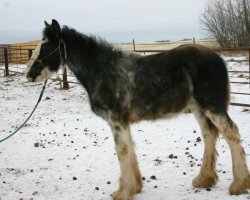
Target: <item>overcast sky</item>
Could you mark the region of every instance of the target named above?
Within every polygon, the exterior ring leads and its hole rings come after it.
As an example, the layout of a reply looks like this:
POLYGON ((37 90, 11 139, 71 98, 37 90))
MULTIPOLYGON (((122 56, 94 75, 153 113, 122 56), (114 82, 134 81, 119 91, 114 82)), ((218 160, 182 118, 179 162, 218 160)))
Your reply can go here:
POLYGON ((194 37, 199 38, 206 37, 200 27, 199 21, 199 17, 202 9, 207 0, 41 0, 0 0, 0 43, 9 43, 32 40, 41 38, 41 32, 44 27, 44 20, 50 23, 53 18, 58 20, 60 24, 72 27, 83 33, 98 35, 111 42, 130 42, 133 38, 138 42, 162 40, 177 40, 194 37))

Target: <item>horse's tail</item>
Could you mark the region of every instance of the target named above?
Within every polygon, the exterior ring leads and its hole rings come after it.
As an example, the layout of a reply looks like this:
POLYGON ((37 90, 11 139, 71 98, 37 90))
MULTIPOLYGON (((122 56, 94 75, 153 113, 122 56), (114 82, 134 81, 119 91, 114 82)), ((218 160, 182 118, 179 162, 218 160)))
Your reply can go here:
POLYGON ((230 85, 228 73, 225 61, 221 57, 211 50, 204 48, 200 47, 198 51, 194 52, 195 56, 191 64, 189 64, 187 68, 190 75, 193 87, 193 94, 194 98, 201 108, 206 109, 212 110, 217 113, 226 113, 230 102, 230 85))

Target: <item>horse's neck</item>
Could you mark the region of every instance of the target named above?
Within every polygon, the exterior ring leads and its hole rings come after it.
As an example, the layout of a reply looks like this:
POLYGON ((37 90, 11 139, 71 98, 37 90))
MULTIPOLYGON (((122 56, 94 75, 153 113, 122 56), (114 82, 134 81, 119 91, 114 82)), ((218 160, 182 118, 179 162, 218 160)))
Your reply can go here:
POLYGON ((67 41, 64 43, 66 44, 66 48, 67 56, 66 63, 70 69, 85 88, 88 92, 89 93, 91 92, 92 88, 94 88, 100 73, 101 73, 101 69, 102 64, 98 58, 99 56, 97 53, 96 57, 88 57, 88 50, 87 48, 85 52, 82 52, 82 49, 78 46, 80 45, 75 45, 72 43, 69 44, 71 45, 67 45, 67 41))

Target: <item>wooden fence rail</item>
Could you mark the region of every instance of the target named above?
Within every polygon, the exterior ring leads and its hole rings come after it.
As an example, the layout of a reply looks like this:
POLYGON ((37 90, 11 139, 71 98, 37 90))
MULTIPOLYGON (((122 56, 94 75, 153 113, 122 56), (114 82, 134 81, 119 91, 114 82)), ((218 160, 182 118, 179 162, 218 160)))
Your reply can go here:
MULTIPOLYGON (((19 64, 23 64, 28 62, 32 55, 32 51, 36 48, 34 46, 30 48, 18 48, 17 46, 13 47, 6 45, 4 46, 0 45, 0 65, 1 63, 5 65, 4 74, 6 76, 8 76, 10 71, 9 68, 9 63, 19 64)), ((249 68, 248 66, 249 71, 229 71, 229 73, 245 73, 249 74, 249 82, 230 82, 233 84, 249 84, 249 88, 250 86, 250 48, 238 48, 222 49, 216 48, 218 49, 212 49, 216 52, 240 52, 247 51, 249 56, 247 60, 230 60, 226 62, 248 62, 249 68)), ((69 89, 69 83, 78 83, 73 81, 68 81, 67 69, 65 68, 63 71, 63 78, 62 82, 63 84, 62 88, 65 89, 69 89)), ((138 53, 142 53, 146 56, 146 53, 154 53, 165 52, 169 50, 133 50, 138 53)), ((250 104, 235 103, 231 103, 231 105, 239 106, 250 107, 250 104)), ((243 95, 250 95, 249 93, 235 92, 231 92, 232 94, 243 95)))

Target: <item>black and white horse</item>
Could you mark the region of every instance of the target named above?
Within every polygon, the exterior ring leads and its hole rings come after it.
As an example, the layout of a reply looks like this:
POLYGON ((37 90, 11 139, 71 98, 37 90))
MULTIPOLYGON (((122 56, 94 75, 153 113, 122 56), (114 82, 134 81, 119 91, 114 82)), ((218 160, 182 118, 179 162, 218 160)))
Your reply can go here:
POLYGON ((62 29, 56 20, 52 20, 52 24, 45 23, 46 27, 43 32, 43 38, 34 52, 26 70, 26 76, 31 81, 41 81, 49 77, 51 73, 58 71, 60 65, 66 64, 72 71, 87 91, 93 112, 108 122, 111 128, 114 138, 115 146, 120 166, 121 173, 118 190, 113 195, 114 200, 127 200, 133 199, 133 195, 141 192, 143 184, 141 175, 138 165, 130 130, 130 123, 161 118, 166 118, 185 111, 188 109, 192 111, 200 126, 205 146, 202 164, 199 175, 192 181, 193 187, 210 187, 215 185, 218 179, 216 168, 216 160, 217 156, 216 145, 219 131, 226 140, 231 150, 233 167, 233 181, 229 188, 230 194, 237 195, 246 193, 250 186, 250 178, 245 159, 245 153, 241 145, 240 135, 237 126, 230 118, 227 111, 230 99, 230 93, 228 73, 224 62, 219 56, 209 49, 198 45, 184 45, 164 53, 146 56, 121 51, 114 48, 106 42, 98 38, 84 35, 65 25, 62 29))

